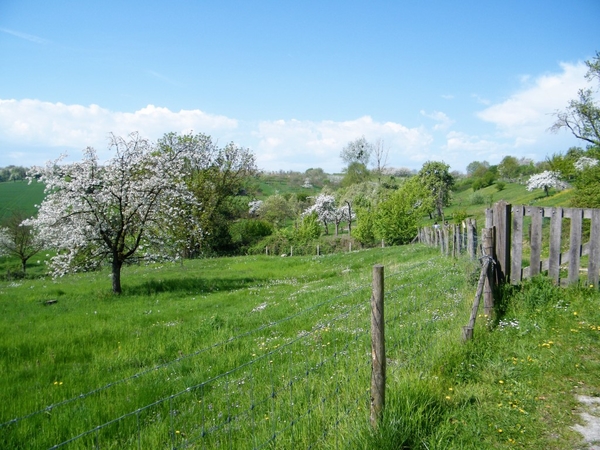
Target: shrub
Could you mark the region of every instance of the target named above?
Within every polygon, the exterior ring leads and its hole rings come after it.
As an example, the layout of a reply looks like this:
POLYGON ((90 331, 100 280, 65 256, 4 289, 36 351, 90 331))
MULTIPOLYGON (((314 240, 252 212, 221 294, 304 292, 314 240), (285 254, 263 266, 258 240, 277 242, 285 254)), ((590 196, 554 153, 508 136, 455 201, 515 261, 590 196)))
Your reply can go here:
POLYGON ((471 195, 470 200, 470 204, 473 205, 480 205, 485 204, 485 196, 478 192, 475 192, 471 195))

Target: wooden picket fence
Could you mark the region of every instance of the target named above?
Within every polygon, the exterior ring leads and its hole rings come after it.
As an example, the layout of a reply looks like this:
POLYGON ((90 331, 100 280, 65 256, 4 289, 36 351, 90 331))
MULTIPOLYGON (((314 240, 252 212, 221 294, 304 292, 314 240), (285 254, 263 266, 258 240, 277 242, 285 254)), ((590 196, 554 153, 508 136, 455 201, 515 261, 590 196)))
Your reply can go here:
MULTIPOLYGON (((600 267, 600 209, 564 208, 559 207, 513 206, 502 200, 486 211, 486 229, 493 229, 493 256, 496 283, 507 283, 518 284, 524 279, 543 273, 552 278, 557 285, 577 284, 585 279, 590 286, 598 287, 600 267)), ((459 225, 442 225, 436 228, 430 227, 419 230, 418 241, 431 245, 439 246, 443 254, 456 254, 465 250, 474 258, 478 255, 476 228, 472 220, 459 225)))
POLYGON ((447 256, 451 254, 455 257, 459 254, 463 253, 467 253, 474 259, 478 253, 478 240, 476 223, 475 219, 467 219, 461 225, 455 224, 444 224, 437 226, 420 228, 416 239, 420 242, 430 246, 440 247, 441 253, 447 256))

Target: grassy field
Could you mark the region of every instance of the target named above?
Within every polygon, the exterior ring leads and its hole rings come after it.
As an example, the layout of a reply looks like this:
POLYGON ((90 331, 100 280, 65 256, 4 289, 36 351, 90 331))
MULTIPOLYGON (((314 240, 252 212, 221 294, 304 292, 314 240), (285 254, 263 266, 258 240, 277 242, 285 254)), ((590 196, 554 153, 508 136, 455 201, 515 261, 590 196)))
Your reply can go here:
POLYGON ((550 195, 546 196, 542 190, 527 191, 526 186, 518 183, 506 183, 505 188, 498 192, 496 185, 488 186, 475 192, 470 188, 461 192, 453 193, 450 207, 444 209, 444 213, 450 220, 457 211, 465 211, 469 217, 475 218, 479 221, 484 221, 485 217, 485 209, 497 202, 502 200, 514 205, 559 206, 568 207, 573 191, 569 189, 557 192, 553 189, 550 190, 550 195), (479 198, 480 202, 474 202, 475 198, 479 198))
POLYGON ((44 197, 44 186, 39 183, 34 183, 30 184, 26 181, 19 181, 15 182, 4 182, 0 183, 0 221, 9 216, 12 211, 20 209, 28 215, 34 215, 36 211, 35 205, 41 203, 44 197))
POLYGON ((247 257, 186 261, 184 265, 132 266, 124 270, 124 294, 112 296, 108 271, 66 277, 59 280, 42 279, 0 283, 0 448, 48 448, 81 435, 61 448, 404 448, 574 448, 577 437, 569 428, 576 420, 574 394, 600 392, 598 349, 600 331, 599 292, 584 288, 560 290, 539 279, 507 293, 499 308, 498 326, 488 328, 480 317, 473 342, 460 343, 461 326, 467 323, 478 268, 468 261, 439 257, 436 251, 420 246, 378 249, 317 257, 247 257), (369 302, 372 265, 384 263, 386 275, 386 340, 388 364, 387 410, 377 433, 368 426, 370 371, 369 302))

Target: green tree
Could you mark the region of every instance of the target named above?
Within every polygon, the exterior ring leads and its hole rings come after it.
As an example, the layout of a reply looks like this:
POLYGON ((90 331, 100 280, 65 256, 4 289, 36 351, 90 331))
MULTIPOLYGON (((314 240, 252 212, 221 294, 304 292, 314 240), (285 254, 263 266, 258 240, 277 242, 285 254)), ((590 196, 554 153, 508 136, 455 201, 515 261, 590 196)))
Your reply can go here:
MULTIPOLYGON (((233 244, 229 230, 230 224, 245 214, 247 209, 247 200, 243 197, 257 171, 254 154, 248 149, 236 146, 233 142, 222 148, 213 143, 210 136, 202 134, 194 134, 179 135, 175 133, 167 133, 158 143, 159 149, 164 152, 187 149, 195 154, 198 162, 191 169, 186 181, 189 189, 194 195, 199 206, 193 207, 192 214, 199 219, 204 234, 201 242, 197 242, 192 246, 194 251, 225 253, 230 252, 233 244)), ((179 225, 180 233, 185 234, 188 229, 187 224, 183 223, 179 225)))
POLYGON ((380 203, 376 209, 374 221, 374 228, 376 237, 382 239, 391 244, 404 244, 408 243, 416 236, 419 224, 424 213, 431 208, 432 197, 428 188, 420 182, 419 178, 413 178, 407 182, 399 189, 391 194, 389 198, 380 203))
POLYGON ((358 162, 352 162, 345 170, 345 174, 343 178, 341 183, 342 187, 346 187, 367 181, 369 177, 369 172, 365 164, 358 162))
POLYGON ((430 215, 434 209, 438 217, 443 217, 443 207, 448 206, 450 199, 450 192, 455 182, 454 178, 449 172, 449 166, 443 162, 433 161, 427 161, 418 174, 418 178, 433 200, 433 207, 428 211, 430 215))
POLYGON ((467 173, 467 176, 471 177, 476 178, 482 177, 488 170, 490 166, 487 161, 474 161, 469 163, 466 169, 467 173))
POLYGON ((572 206, 583 208, 600 208, 600 163, 595 164, 595 165, 583 168, 578 175, 573 183, 575 188, 571 202, 572 206))
POLYGON ((312 212, 311 214, 308 214, 302 217, 301 223, 298 229, 298 237, 300 241, 307 242, 319 238, 321 234, 321 226, 319 222, 318 216, 316 212, 312 212))
POLYGON ((577 177, 577 171, 575 168, 575 164, 578 159, 585 155, 585 151, 578 147, 570 147, 565 154, 553 154, 551 158, 547 159, 550 171, 559 172, 564 180, 571 182, 577 177))
POLYGON ((502 179, 509 180, 514 180, 518 178, 519 174, 519 170, 520 166, 519 161, 516 157, 510 156, 505 156, 502 160, 498 166, 498 173, 502 179))
POLYGON ((357 223, 352 234, 354 238, 364 245, 371 245, 375 240, 375 231, 374 227, 375 217, 374 213, 368 208, 360 207, 356 209, 357 223))
POLYGON ((294 217, 294 213, 290 204, 283 195, 279 194, 269 196, 265 199, 260 208, 260 217, 270 223, 276 228, 282 227, 285 223, 285 221, 294 217))

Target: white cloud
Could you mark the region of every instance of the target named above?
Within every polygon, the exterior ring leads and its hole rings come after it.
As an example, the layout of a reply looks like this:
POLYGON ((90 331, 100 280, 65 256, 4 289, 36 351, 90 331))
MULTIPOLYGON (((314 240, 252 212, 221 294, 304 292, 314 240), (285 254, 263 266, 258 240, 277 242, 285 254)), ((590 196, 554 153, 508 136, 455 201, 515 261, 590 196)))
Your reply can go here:
MULTIPOLYGON (((91 145, 101 152, 107 147, 109 134, 126 135, 137 130, 141 135, 151 139, 157 139, 166 132, 173 131, 181 132, 200 131, 209 133, 216 130, 231 130, 237 127, 237 121, 226 117, 208 114, 198 110, 182 110, 174 112, 168 109, 149 105, 133 113, 121 112, 114 112, 96 105, 87 106, 45 102, 30 99, 20 100, 0 100, 0 139, 9 144, 67 148, 80 150, 91 145)), ((52 154, 46 159, 52 159, 59 155, 52 154)))
POLYGON ((311 166, 320 167, 329 172, 339 171, 343 166, 339 156, 341 149, 350 141, 364 135, 368 140, 383 139, 386 147, 390 148, 389 165, 407 166, 407 160, 414 161, 426 160, 425 151, 434 140, 424 128, 409 128, 395 122, 377 122, 367 115, 357 119, 339 122, 331 121, 318 122, 293 120, 264 121, 259 123, 258 128, 253 134, 258 140, 255 150, 259 165, 267 170, 304 170, 311 166))
POLYGON ((439 111, 435 111, 431 113, 426 113, 423 109, 419 112, 424 116, 428 118, 432 119, 438 122, 433 128, 435 130, 445 130, 449 128, 455 121, 451 119, 444 113, 439 111))
MULTIPOLYGON (((538 77, 531 84, 501 103, 490 106, 476 114, 480 119, 495 124, 502 137, 513 138, 515 142, 528 143, 535 143, 545 134, 554 121, 553 113, 566 107, 569 101, 577 96, 577 91, 587 85, 584 78, 587 68, 583 63, 573 64, 561 63, 562 72, 557 74, 549 74, 538 77)), ((529 77, 521 77, 523 83, 529 83, 529 77)))

